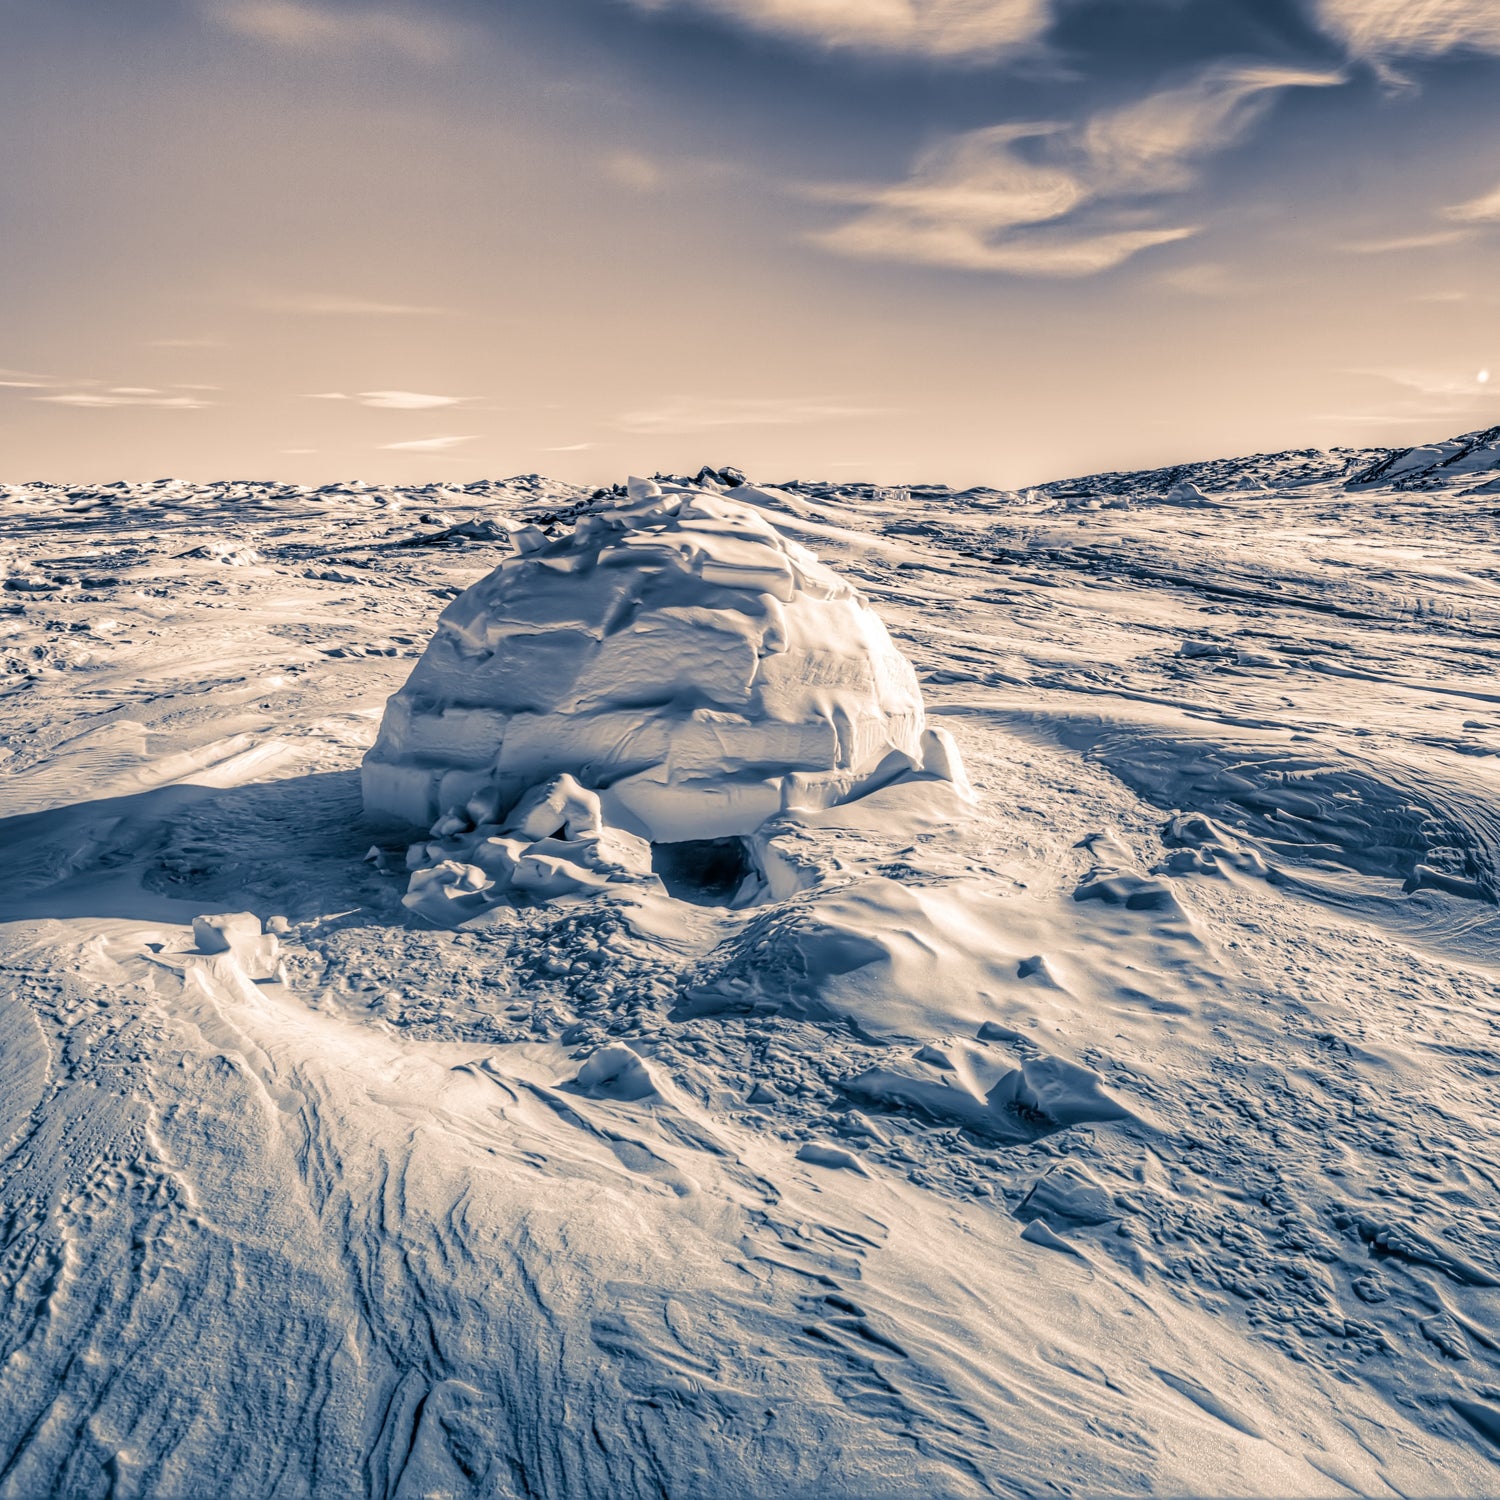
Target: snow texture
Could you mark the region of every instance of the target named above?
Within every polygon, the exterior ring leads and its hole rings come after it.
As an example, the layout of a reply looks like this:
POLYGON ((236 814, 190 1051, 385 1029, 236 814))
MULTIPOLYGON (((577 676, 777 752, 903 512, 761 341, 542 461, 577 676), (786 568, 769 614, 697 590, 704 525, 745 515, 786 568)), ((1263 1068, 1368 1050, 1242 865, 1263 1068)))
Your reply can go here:
POLYGON ((1283 453, 1062 481, 1022 492, 801 482, 755 487, 724 471, 593 495, 534 476, 466 485, 0 485, 0 1496, 452 1496, 470 1500, 1099 1495, 1490 1497, 1500 1489, 1500 1141, 1495 1128, 1500 956, 1500 552, 1495 431, 1413 449, 1283 453), (368 754, 373 808, 429 833, 365 817, 360 766, 368 754))

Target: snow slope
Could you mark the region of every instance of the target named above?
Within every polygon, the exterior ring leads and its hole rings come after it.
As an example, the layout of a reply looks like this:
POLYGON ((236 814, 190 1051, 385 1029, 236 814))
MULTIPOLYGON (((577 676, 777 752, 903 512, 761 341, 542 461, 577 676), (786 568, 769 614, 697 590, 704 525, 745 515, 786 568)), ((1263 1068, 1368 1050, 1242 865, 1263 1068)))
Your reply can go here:
POLYGON ((490 909, 452 927, 408 909, 404 844, 364 819, 358 765, 446 607, 507 555, 516 523, 559 536, 593 501, 533 476, 479 487, 17 486, 2 489, 0 915, 0 1493, 493 1495, 1492 1494, 1500 1482, 1500 1277, 1495 1100, 1500 822, 1500 551, 1483 468, 1434 467, 1420 486, 1367 473, 1392 454, 1287 455, 1069 482, 1021 494, 800 484, 760 490, 762 514, 860 591, 915 669, 929 719, 953 733, 976 792, 897 782, 839 807, 778 811, 757 845, 785 882, 739 907, 713 869, 490 909), (193 918, 242 911, 271 930, 199 927, 193 918))

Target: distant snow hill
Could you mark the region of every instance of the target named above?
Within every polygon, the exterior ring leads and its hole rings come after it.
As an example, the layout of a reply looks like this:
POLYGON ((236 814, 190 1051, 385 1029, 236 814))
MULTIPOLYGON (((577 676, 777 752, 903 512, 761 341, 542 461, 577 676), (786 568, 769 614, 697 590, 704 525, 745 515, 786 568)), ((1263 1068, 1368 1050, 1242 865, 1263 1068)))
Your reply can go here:
MULTIPOLYGON (((1407 448, 1365 447, 1308 448, 1180 463, 1152 469, 1100 472, 1050 481, 1016 492, 980 486, 957 491, 941 485, 900 486, 900 492, 914 500, 983 508, 1019 499, 1055 503, 1062 508, 1118 504, 1128 507, 1165 504, 1193 508, 1209 508, 1232 501, 1235 494, 1391 488, 1405 491, 1442 490, 1480 494, 1500 491, 1500 426, 1494 426, 1441 441, 1407 448)), ((879 499, 892 493, 891 486, 788 480, 779 487, 796 493, 879 499)))
POLYGON ((1496 477, 1500 467, 1500 424, 1443 442, 1399 450, 1381 458, 1352 477, 1348 482, 1350 488, 1386 483, 1402 489, 1425 489, 1486 476, 1491 483, 1482 487, 1491 490, 1500 488, 1496 477))
POLYGON ((1282 489, 1335 484, 1354 490, 1380 485, 1417 490, 1494 479, 1500 474, 1500 429, 1498 425, 1443 441, 1403 449, 1367 448, 1304 449, 1175 465, 1153 470, 1104 473, 1037 486, 1037 493, 1061 498, 1072 494, 1169 495, 1176 486, 1192 485, 1203 491, 1227 490, 1282 489))

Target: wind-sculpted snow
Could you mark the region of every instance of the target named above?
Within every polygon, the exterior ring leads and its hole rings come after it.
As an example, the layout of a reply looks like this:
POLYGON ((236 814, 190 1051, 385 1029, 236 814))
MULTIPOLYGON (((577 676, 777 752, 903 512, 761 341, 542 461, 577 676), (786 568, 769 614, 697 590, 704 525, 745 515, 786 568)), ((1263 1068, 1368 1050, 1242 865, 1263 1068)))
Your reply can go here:
POLYGON ((1045 1493, 1490 1496, 1500 1478, 1500 1159, 1493 1119, 1500 959, 1500 553, 1482 446, 1267 456, 1068 481, 1022 493, 801 483, 716 489, 720 476, 592 495, 536 478, 420 489, 283 484, 0 488, 0 1495, 1019 1496, 1045 1493), (720 713, 791 754, 747 752, 731 735, 688 776, 670 754, 535 760, 505 787, 489 776, 508 738, 452 732, 429 740, 420 818, 435 822, 408 869, 409 835, 364 817, 360 767, 396 698, 434 672, 434 704, 490 709, 483 673, 507 671, 512 579, 578 630, 608 574, 620 587, 612 626, 537 680, 555 704, 503 701, 506 734, 517 717, 581 729, 625 708, 669 740, 720 713), (705 584, 693 535, 731 535, 738 569, 705 584), (741 798, 732 824, 681 798, 696 779, 741 798), (484 771, 473 810, 431 786, 431 772, 484 771), (637 823, 611 795, 617 782, 661 772, 637 823), (649 663, 594 672, 589 652, 652 646, 649 663))

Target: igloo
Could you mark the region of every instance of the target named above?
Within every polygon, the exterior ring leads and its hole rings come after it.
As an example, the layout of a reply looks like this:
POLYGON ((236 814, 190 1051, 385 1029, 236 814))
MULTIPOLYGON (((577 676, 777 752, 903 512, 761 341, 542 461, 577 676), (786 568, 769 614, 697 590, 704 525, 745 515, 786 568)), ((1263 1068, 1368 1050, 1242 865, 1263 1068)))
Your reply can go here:
POLYGON ((451 603, 406 684, 387 704, 378 739, 363 763, 366 813, 385 822, 433 826, 435 836, 498 827, 527 793, 565 776, 598 799, 599 825, 658 845, 748 836, 782 811, 828 808, 903 776, 962 777, 948 735, 927 726, 916 675, 862 595, 740 497, 761 495, 632 481, 626 498, 602 503, 555 540, 528 526, 514 532, 512 555, 451 603))

